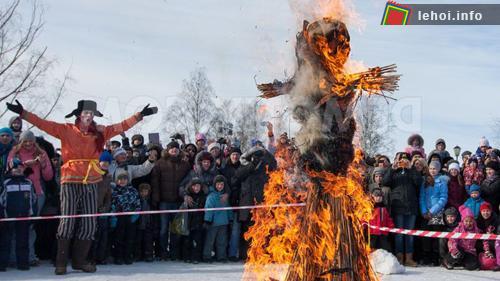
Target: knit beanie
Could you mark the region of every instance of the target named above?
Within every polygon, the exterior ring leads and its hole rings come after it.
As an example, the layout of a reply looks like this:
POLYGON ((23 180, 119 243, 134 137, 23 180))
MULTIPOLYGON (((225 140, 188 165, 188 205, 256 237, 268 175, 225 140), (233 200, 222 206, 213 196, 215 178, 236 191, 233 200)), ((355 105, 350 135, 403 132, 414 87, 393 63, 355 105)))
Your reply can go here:
POLYGON ((226 180, 224 176, 222 175, 217 175, 214 179, 214 186, 219 182, 225 182, 226 180))
POLYGON ((208 148, 207 151, 210 152, 211 152, 212 149, 217 148, 220 150, 221 148, 219 143, 215 142, 211 143, 209 146, 208 144, 208 148))
POLYGON ((109 151, 106 150, 102 152, 99 158, 99 162, 107 162, 111 163, 113 159, 113 157, 109 151))
POLYGON ((12 137, 14 137, 14 133, 13 132, 10 128, 6 127, 2 128, 0 128, 0 134, 8 134, 12 137))
POLYGON ((197 141, 202 140, 206 142, 206 138, 204 134, 202 133, 197 133, 195 137, 196 142, 197 141))
POLYGON ((496 161, 488 161, 485 166, 487 167, 485 168, 489 168, 492 169, 496 172, 498 172, 500 168, 500 166, 498 162, 496 161))
POLYGON ((193 177, 190 182, 189 186, 192 186, 198 184, 203 185, 203 183, 201 179, 197 177, 193 177))
POLYGON ((237 147, 231 147, 229 151, 229 155, 231 155, 233 153, 238 153, 240 155, 242 154, 241 149, 237 147))
POLYGON ((261 141, 257 139, 252 139, 251 142, 251 146, 254 147, 254 146, 261 145, 261 146, 263 145, 262 141, 261 141))
POLYGON ((449 163, 448 169, 449 171, 453 169, 458 170, 456 171, 460 172, 460 167, 458 163, 454 162, 450 164, 449 163))
POLYGON ((167 150, 174 148, 180 149, 178 148, 180 147, 178 142, 176 141, 171 141, 171 142, 167 144, 167 150))
POLYGON ((483 147, 484 146, 489 147, 489 142, 484 136, 482 137, 481 138, 479 142, 479 147, 483 147))
POLYGON ((457 216, 458 214, 458 212, 456 208, 452 206, 452 207, 447 208, 444 212, 445 216, 450 215, 457 216))
POLYGON ((469 194, 475 191, 480 191, 480 186, 476 184, 472 184, 471 186, 470 184, 469 190, 469 194))
POLYGON ((119 179, 124 179, 124 178, 128 179, 128 173, 125 171, 121 171, 123 172, 118 173, 116 177, 117 181, 119 179))
POLYGON ((125 154, 127 153, 125 149, 123 148, 118 148, 114 150, 113 154, 113 158, 117 159, 116 158, 117 156, 121 154, 125 154))
POLYGON ((439 171, 440 169, 441 171, 441 163, 437 161, 431 161, 429 164, 429 168, 432 167, 433 167, 439 171))
POLYGON ((33 132, 28 130, 29 131, 25 131, 20 134, 19 141, 21 144, 24 141, 33 141, 33 143, 36 139, 36 138, 33 132))
POLYGON ((466 217, 470 217, 474 218, 474 215, 470 208, 466 207, 463 205, 459 207, 459 210, 462 220, 466 218, 466 217))
POLYGON ((486 210, 490 210, 491 212, 492 208, 492 207, 490 203, 488 202, 483 202, 480 206, 480 211, 486 210))
POLYGON ((375 175, 379 174, 384 175, 385 171, 385 169, 381 167, 376 167, 375 169, 374 167, 373 174, 374 175, 375 175))

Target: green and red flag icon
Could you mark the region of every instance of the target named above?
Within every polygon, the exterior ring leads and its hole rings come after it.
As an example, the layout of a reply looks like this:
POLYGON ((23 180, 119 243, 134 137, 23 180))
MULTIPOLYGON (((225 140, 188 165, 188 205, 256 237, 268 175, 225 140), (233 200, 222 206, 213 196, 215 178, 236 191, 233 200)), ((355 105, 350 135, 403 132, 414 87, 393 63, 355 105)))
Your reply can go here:
POLYGON ((410 8, 392 1, 388 1, 385 8, 382 20, 382 25, 407 25, 410 17, 411 12, 410 8))

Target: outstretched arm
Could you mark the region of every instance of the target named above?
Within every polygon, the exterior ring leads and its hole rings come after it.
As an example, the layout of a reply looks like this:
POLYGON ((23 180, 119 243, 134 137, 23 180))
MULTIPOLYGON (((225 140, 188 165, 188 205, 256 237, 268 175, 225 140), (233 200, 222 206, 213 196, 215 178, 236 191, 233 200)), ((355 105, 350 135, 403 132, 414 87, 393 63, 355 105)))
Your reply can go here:
POLYGON ((42 130, 51 135, 59 139, 60 139, 63 134, 62 133, 65 129, 65 124, 58 123, 51 121, 46 120, 41 118, 36 115, 25 110, 18 100, 15 100, 16 104, 12 103, 6 103, 8 110, 9 110, 20 115, 20 117, 42 130))
POLYGON ((39 117, 33 113, 28 112, 24 110, 20 116, 25 120, 37 127, 41 130, 45 131, 48 134, 56 138, 60 139, 63 137, 66 126, 67 125, 59 123, 52 121, 46 120, 39 117))
POLYGON ((156 114, 158 110, 157 107, 149 107, 149 103, 147 106, 142 109, 142 111, 135 114, 129 118, 119 123, 107 126, 104 129, 104 135, 105 141, 121 133, 126 131, 135 125, 145 117, 149 115, 156 114))

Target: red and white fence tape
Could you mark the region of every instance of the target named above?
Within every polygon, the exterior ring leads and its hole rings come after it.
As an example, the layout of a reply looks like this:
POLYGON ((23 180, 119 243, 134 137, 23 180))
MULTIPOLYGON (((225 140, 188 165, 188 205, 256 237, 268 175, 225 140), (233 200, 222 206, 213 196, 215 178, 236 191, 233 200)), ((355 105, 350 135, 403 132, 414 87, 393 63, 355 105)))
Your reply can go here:
POLYGON ((380 227, 369 225, 370 228, 393 233, 399 234, 416 236, 423 237, 437 238, 456 239, 463 239, 486 240, 500 240, 500 235, 491 234, 471 233, 444 232, 429 231, 421 230, 412 230, 397 228, 380 227))
MULTIPOLYGON (((108 213, 87 214, 67 215, 44 216, 28 217, 6 218, 0 219, 0 222, 35 220, 66 219, 71 218, 100 217, 111 216, 140 215, 149 215, 175 213, 197 212, 206 211, 217 211, 232 210, 255 209, 294 207, 302 207, 306 205, 305 203, 292 203, 290 204, 260 205, 250 206, 229 207, 209 208, 187 209, 161 210, 143 211, 108 213)), ((491 234, 469 233, 442 232, 419 230, 413 230, 398 228, 377 227, 370 224, 370 228, 398 234, 409 235, 422 237, 441 238, 487 240, 500 240, 500 235, 491 234)))
POLYGON ((25 217, 9 218, 4 218, 0 219, 0 222, 18 221, 35 220, 63 219, 72 218, 100 217, 111 216, 139 215, 152 215, 157 214, 180 213, 192 212, 211 211, 240 210, 247 209, 277 208, 284 207, 301 207, 307 205, 304 203, 292 203, 290 204, 260 205, 250 206, 229 207, 209 208, 187 209, 162 210, 142 211, 125 212, 109 213, 84 214, 68 215, 40 216, 25 217))

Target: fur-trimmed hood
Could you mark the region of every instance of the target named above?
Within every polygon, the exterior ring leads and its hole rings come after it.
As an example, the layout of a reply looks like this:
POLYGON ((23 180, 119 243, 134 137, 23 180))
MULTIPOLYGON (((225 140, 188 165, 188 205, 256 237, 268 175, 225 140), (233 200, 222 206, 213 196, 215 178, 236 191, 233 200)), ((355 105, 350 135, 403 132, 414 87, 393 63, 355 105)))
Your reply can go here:
POLYGON ((418 134, 414 134, 410 135, 407 141, 408 145, 411 146, 412 146, 412 144, 414 140, 418 140, 419 142, 419 146, 422 147, 424 146, 424 140, 422 136, 418 134))
POLYGON ((208 171, 215 171, 216 167, 215 161, 213 157, 209 152, 205 151, 202 151, 198 153, 195 158, 194 169, 197 174, 198 172, 198 174, 203 172, 201 163, 203 159, 208 159, 212 162, 208 171))

